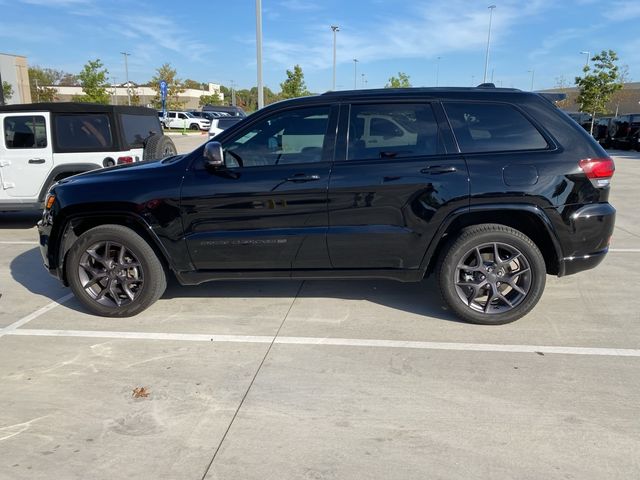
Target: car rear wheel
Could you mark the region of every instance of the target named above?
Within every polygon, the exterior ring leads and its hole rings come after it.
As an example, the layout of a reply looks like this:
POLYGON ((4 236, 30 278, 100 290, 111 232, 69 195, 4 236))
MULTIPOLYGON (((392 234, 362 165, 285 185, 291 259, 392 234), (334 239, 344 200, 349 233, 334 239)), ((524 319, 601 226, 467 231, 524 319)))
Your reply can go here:
POLYGON ((443 298, 449 307, 461 318, 469 322, 490 325, 498 325, 512 322, 524 316, 537 304, 543 292, 546 279, 546 269, 543 256, 533 241, 527 236, 512 228, 496 224, 483 224, 466 228, 444 253, 437 268, 439 285, 443 298))
POLYGON ((101 316, 118 317, 127 317, 135 315, 146 309, 162 295, 166 287, 166 278, 163 267, 154 251, 146 241, 131 229, 118 225, 104 225, 89 230, 80 236, 70 250, 66 264, 66 275, 72 290, 77 298, 90 312, 101 316))

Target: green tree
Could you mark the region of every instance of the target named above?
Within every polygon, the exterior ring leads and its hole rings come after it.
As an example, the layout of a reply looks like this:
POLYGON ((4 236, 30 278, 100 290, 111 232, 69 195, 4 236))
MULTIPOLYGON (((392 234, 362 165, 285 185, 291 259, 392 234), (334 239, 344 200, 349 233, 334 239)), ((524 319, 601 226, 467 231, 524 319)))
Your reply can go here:
POLYGON ((403 72, 398 72, 398 77, 393 76, 389 78, 388 82, 385 86, 385 88, 409 88, 411 87, 409 75, 403 72))
POLYGON ((109 72, 104 66, 100 59, 87 62, 84 66, 83 70, 77 75, 84 95, 75 96, 73 101, 88 103, 109 104, 110 100, 110 94, 108 90, 109 85, 107 80, 109 72))
POLYGON ((159 83, 163 80, 167 82, 167 91, 166 108, 169 110, 178 110, 182 108, 185 102, 180 100, 179 97, 185 90, 183 83, 177 76, 177 71, 169 63, 165 63, 156 70, 156 75, 151 79, 150 84, 151 87, 156 90, 156 95, 152 101, 155 108, 161 108, 161 100, 159 83))
POLYGON ((190 79, 186 79, 183 83, 183 87, 186 89, 193 89, 204 90, 208 89, 208 85, 202 82, 198 82, 194 80, 190 79))
POLYGON ((42 68, 38 66, 33 66, 28 69, 31 97, 33 102, 53 102, 57 93, 56 89, 51 87, 57 84, 63 79, 65 75, 70 75, 58 70, 47 68, 42 68))
POLYGON ((199 103, 200 107, 207 105, 222 105, 223 103, 217 94, 211 94, 209 95, 204 95, 200 96, 199 103))
POLYGON ((302 69, 299 65, 295 65, 293 71, 287 70, 286 73, 287 77, 285 81, 280 84, 281 90, 280 96, 285 99, 306 96, 311 94, 307 89, 304 79, 304 75, 302 69))
POLYGON ((601 113, 605 113, 608 104, 613 94, 623 87, 619 82, 619 69, 615 62, 618 60, 617 54, 612 50, 603 50, 600 54, 594 55, 591 60, 593 67, 587 65, 583 68, 584 76, 575 78, 575 83, 579 90, 577 102, 581 110, 592 114, 591 133, 593 133, 595 115, 601 113))
POLYGON ((2 89, 4 101, 6 102, 12 98, 14 93, 14 91, 12 85, 5 81, 3 81, 2 84, 2 89))

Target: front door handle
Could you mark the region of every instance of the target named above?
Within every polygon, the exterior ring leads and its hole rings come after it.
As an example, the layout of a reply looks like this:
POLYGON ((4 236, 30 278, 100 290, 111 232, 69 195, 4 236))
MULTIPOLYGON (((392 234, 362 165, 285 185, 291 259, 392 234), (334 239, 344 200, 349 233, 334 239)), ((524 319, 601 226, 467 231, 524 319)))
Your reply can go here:
POLYGON ((285 181, 290 182, 301 183, 313 181, 316 181, 320 179, 320 175, 313 175, 297 174, 293 176, 286 178, 285 181))
POLYGON ((29 159, 28 162, 30 164, 43 164, 47 161, 43 158, 32 158, 34 159, 29 159))
POLYGON ((433 165, 423 168, 420 172, 424 174, 437 174, 452 173, 457 171, 456 167, 452 166, 433 165))

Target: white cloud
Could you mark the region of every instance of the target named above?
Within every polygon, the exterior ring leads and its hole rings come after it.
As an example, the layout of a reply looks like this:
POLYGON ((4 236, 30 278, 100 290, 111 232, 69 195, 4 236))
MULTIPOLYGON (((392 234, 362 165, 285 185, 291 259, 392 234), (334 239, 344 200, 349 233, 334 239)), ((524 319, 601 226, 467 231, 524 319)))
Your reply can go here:
POLYGON ((614 2, 605 9, 604 16, 608 19, 614 21, 626 21, 636 19, 640 17, 640 2, 637 0, 622 0, 614 2))

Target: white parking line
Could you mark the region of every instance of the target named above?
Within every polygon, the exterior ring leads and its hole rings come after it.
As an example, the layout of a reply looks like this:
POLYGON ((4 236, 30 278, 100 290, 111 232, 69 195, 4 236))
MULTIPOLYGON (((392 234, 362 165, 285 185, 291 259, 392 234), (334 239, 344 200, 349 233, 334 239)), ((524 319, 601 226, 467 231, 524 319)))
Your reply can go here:
POLYGON ((199 342, 242 343, 270 343, 292 345, 312 345, 381 348, 491 352, 580 355, 624 357, 640 357, 640 349, 600 348, 532 345, 514 345, 438 342, 364 339, 330 338, 308 337, 278 337, 274 340, 272 336, 217 335, 168 333, 100 331, 64 330, 32 329, 15 329, 4 333, 8 335, 29 336, 101 338, 145 340, 165 340, 199 342))
POLYGON ((0 330, 0 337, 7 334, 10 334, 22 326, 46 313, 56 307, 64 303, 73 297, 73 293, 69 293, 61 297, 56 300, 51 302, 43 307, 0 330))

